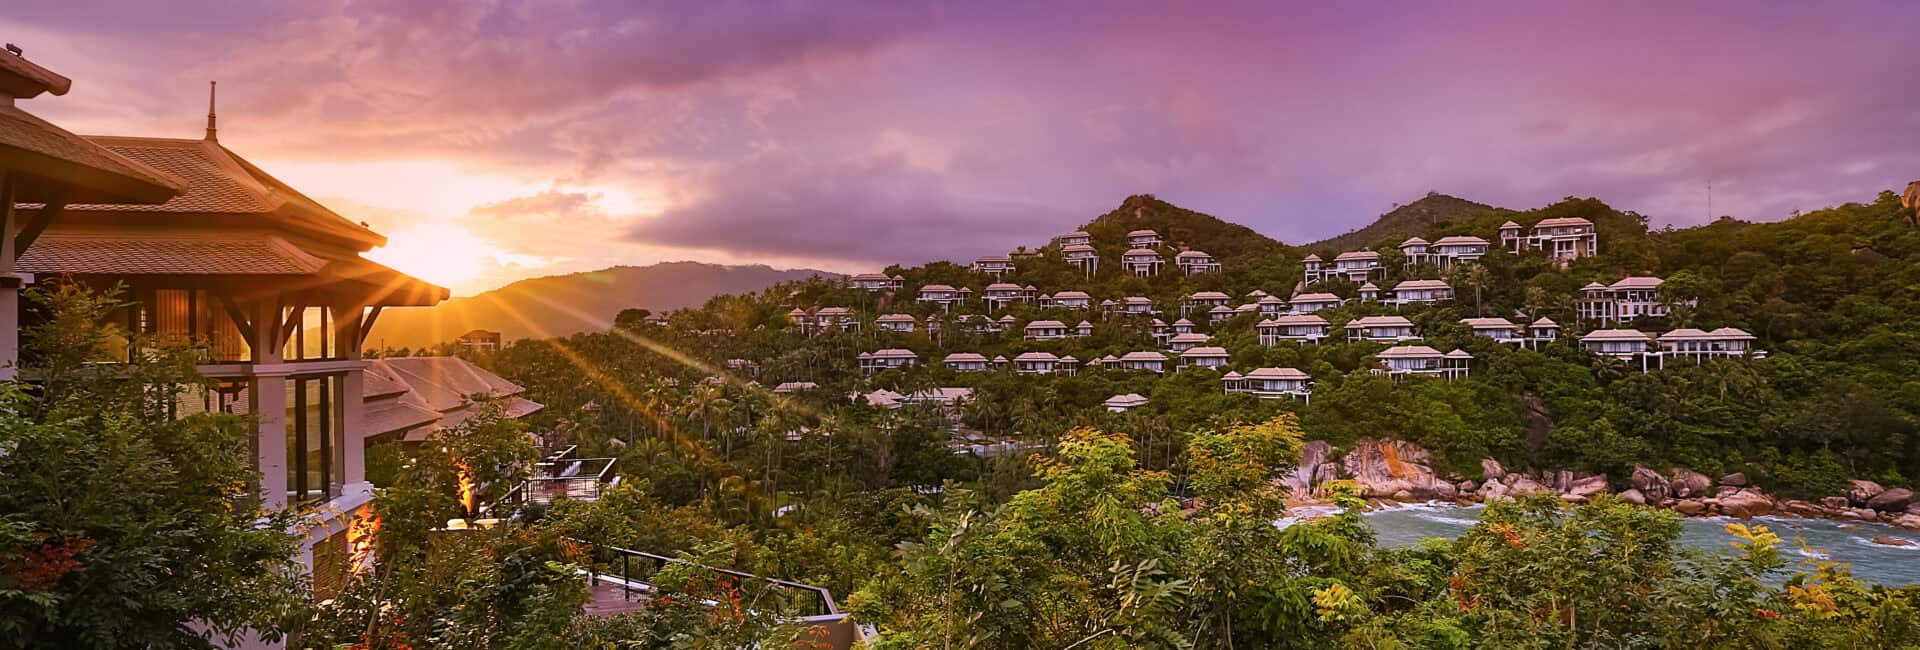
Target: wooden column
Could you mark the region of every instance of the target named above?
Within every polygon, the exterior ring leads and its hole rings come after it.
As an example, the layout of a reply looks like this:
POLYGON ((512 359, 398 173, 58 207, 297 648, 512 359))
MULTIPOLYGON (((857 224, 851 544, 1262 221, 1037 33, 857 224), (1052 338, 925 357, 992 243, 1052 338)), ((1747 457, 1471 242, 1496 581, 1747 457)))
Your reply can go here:
MULTIPOLYGON (((284 510, 288 504, 288 461, 287 378, 284 374, 266 375, 257 374, 249 381, 249 411, 256 415, 258 423, 257 434, 256 463, 261 475, 260 493, 263 506, 269 510, 284 510)), ((276 297, 268 296, 254 299, 240 306, 250 319, 253 333, 253 361, 256 366, 282 363, 283 359, 280 335, 281 311, 276 297)))
POLYGON ((0 170, 0 381, 10 381, 16 377, 19 354, 19 286, 13 275, 16 269, 15 241, 17 228, 14 206, 15 185, 11 176, 4 170, 0 170))
MULTIPOLYGON (((366 419, 363 392, 365 369, 356 368, 348 371, 342 379, 342 393, 335 410, 335 416, 342 426, 343 442, 336 454, 339 464, 344 491, 350 494, 366 482, 365 459, 366 419)), ((358 304, 329 306, 334 330, 334 339, 343 359, 359 361, 362 357, 361 327, 364 309, 358 304)))

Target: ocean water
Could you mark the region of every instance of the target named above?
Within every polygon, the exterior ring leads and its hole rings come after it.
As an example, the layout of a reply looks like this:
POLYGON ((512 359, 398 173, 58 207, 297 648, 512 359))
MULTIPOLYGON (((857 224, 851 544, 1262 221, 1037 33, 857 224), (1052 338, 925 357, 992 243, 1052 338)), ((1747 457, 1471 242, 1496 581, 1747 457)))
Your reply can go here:
MULTIPOLYGON (((1832 560, 1849 564, 1854 574, 1862 580, 1892 586, 1920 584, 1920 532, 1906 531, 1885 524, 1774 517, 1755 518, 1785 540, 1783 548, 1789 560, 1799 558, 1832 560), (1882 535, 1914 542, 1917 546, 1890 546, 1873 543, 1873 538, 1882 535)), ((1370 512, 1364 516, 1376 532, 1380 545, 1394 547, 1410 545, 1428 537, 1456 538, 1477 522, 1484 506, 1459 506, 1449 503, 1412 504, 1370 512)), ((1732 536, 1724 530, 1724 525, 1736 520, 1724 517, 1686 518, 1681 543, 1710 552, 1734 553, 1732 536)))

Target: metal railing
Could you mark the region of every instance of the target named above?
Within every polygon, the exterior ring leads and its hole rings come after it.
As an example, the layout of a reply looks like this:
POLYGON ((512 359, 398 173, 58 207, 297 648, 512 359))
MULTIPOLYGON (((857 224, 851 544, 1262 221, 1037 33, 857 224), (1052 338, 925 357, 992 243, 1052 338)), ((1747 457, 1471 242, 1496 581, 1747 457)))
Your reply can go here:
POLYGON ((670 565, 689 566, 738 579, 741 589, 759 585, 766 586, 775 597, 770 600, 770 605, 756 608, 782 617, 802 619, 826 616, 839 616, 840 612, 829 590, 823 587, 759 576, 748 573, 703 565, 677 558, 576 539, 570 540, 589 548, 590 561, 587 566, 590 581, 598 585, 602 576, 617 577, 624 598, 633 599, 653 598, 661 594, 662 589, 652 581, 660 571, 670 565))

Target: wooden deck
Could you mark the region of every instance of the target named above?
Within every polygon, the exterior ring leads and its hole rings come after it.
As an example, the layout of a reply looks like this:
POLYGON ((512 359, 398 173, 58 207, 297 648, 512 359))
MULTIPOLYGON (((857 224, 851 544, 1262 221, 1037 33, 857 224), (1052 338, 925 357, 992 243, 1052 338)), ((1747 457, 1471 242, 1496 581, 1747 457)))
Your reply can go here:
POLYGON ((590 616, 601 617, 610 617, 642 610, 649 598, 648 594, 637 589, 631 590, 622 587, 619 583, 602 579, 594 581, 589 588, 590 598, 583 608, 583 612, 590 616))

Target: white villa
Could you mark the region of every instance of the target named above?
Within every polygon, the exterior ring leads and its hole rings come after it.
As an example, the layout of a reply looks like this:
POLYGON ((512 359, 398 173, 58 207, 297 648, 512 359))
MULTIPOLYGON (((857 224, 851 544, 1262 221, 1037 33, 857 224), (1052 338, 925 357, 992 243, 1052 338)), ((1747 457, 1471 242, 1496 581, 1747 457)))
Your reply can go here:
POLYGON ((1182 318, 1175 321, 1172 325, 1172 330, 1174 334, 1181 334, 1192 333, 1195 329, 1195 325, 1192 321, 1185 318, 1182 318))
POLYGON ((918 364, 918 355, 910 350, 902 349, 883 349, 870 353, 860 353, 857 357, 862 370, 866 375, 888 370, 906 368, 918 364))
POLYGON ((1116 306, 1124 314, 1145 315, 1158 313, 1149 297, 1129 296, 1122 299, 1116 306))
POLYGON ((1175 265, 1185 274, 1191 275, 1216 272, 1220 271, 1221 265, 1208 253, 1196 250, 1189 250, 1178 253, 1175 257, 1175 265))
POLYGON ((1462 350, 1457 349, 1444 354, 1430 347, 1422 345, 1400 345, 1380 352, 1376 357, 1380 366, 1373 371, 1396 379, 1411 375, 1441 376, 1450 379, 1469 374, 1472 355, 1462 350))
POLYGON ((1400 316, 1365 316, 1348 322, 1345 326, 1346 338, 1351 341, 1361 340, 1383 342, 1397 342, 1411 340, 1420 338, 1418 328, 1409 320, 1400 316))
POLYGON ((849 281, 851 287, 871 291, 894 290, 900 289, 905 279, 898 275, 890 277, 881 273, 864 273, 852 276, 849 281))
POLYGON ((1145 406, 1148 402, 1147 398, 1137 394, 1130 393, 1112 396, 1102 403, 1109 412, 1118 413, 1124 413, 1145 406))
POLYGON ((1396 284, 1393 290, 1393 298, 1385 302, 1397 305, 1422 304, 1453 300, 1455 296, 1454 289, 1443 280, 1408 280, 1396 284))
POLYGON ((968 352, 951 353, 944 358, 943 362, 949 369, 960 372, 969 372, 984 371, 989 369, 989 361, 984 355, 968 352))
POLYGON ((1223 292, 1215 291, 1200 291, 1189 295, 1183 300, 1182 309, 1182 315, 1192 313, 1195 309, 1208 308, 1215 306, 1226 306, 1232 298, 1223 292))
POLYGON ((1460 262, 1480 259, 1489 251, 1490 243, 1486 240, 1478 237, 1466 236, 1450 236, 1431 243, 1417 237, 1411 238, 1399 245, 1406 260, 1405 267, 1410 270, 1422 264, 1430 264, 1444 271, 1460 262))
POLYGON ((1122 269, 1138 277, 1152 277, 1158 275, 1164 262, 1159 253, 1151 249, 1145 248, 1134 248, 1125 252, 1122 257, 1122 269))
POLYGON ((1271 317, 1286 313, 1288 309, 1286 301, 1271 295, 1263 295, 1258 297, 1254 303, 1258 312, 1264 316, 1271 317))
POLYGON ((1088 309, 1092 307, 1090 295, 1082 291, 1069 290, 1055 293, 1050 296, 1042 296, 1041 307, 1076 309, 1088 309))
POLYGON ((1180 353, 1180 365, 1182 369, 1195 367, 1206 368, 1224 368, 1230 364, 1230 355, 1224 348, 1214 346, 1191 347, 1180 353))
POLYGON ((1129 232, 1127 236, 1130 248, 1152 248, 1160 246, 1163 242, 1161 237, 1157 232, 1152 230, 1143 229, 1129 232))
POLYGON ((1073 374, 1073 364, 1063 364, 1063 358, 1048 352, 1028 352, 1016 356, 1013 361, 1017 373, 1024 374, 1053 374, 1057 372, 1068 374, 1073 374))
POLYGON ((1223 386, 1226 393, 1247 393, 1262 399, 1298 398, 1304 401, 1310 400, 1312 380, 1308 374, 1297 369, 1265 367, 1253 370, 1243 375, 1236 372, 1230 372, 1223 376, 1223 386))
POLYGON ((1175 352, 1183 352, 1207 343, 1212 338, 1205 334, 1189 332, 1177 334, 1168 339, 1167 344, 1168 349, 1175 352))
POLYGON ((1074 335, 1071 329, 1063 322, 1056 320, 1037 320, 1028 323, 1024 329, 1024 339, 1038 341, 1063 339, 1074 335))
POLYGON ((1602 329, 1589 332, 1580 339, 1583 346, 1593 353, 1631 362, 1638 359, 1643 371, 1653 365, 1652 360, 1659 356, 1654 339, 1645 332, 1629 329, 1602 329))
POLYGON ((1098 263, 1098 257, 1096 249, 1087 243, 1065 244, 1061 249, 1062 260, 1079 268, 1090 278, 1097 271, 1098 263))
POLYGON ((1052 244, 1062 247, 1077 245, 1087 245, 1091 243, 1091 235, 1083 231, 1075 231, 1067 234, 1057 235, 1052 238, 1052 244))
POLYGON ((914 315, 893 313, 895 314, 887 314, 876 317, 874 324, 876 330, 881 331, 901 333, 910 333, 916 330, 918 320, 914 315))
MULTIPOLYGON (((1208 311, 1208 320, 1210 324, 1216 324, 1232 318, 1240 313, 1239 309, 1222 305, 1214 307, 1208 311)), ((1258 310, 1256 304, 1251 311, 1258 310)))
POLYGON ((992 275, 996 278, 1013 271, 1014 267, 1011 256, 1005 255, 983 256, 976 259, 973 263, 972 267, 975 271, 992 275))
POLYGON ((1010 283, 994 283, 987 286, 983 292, 982 297, 989 311, 1003 309, 1014 303, 1032 301, 1037 290, 1031 287, 1023 287, 1019 285, 1010 283))
POLYGON ((1708 331, 1689 328, 1677 329, 1661 335, 1658 340, 1662 358, 1671 357, 1691 358, 1697 363, 1711 357, 1744 357, 1750 354, 1755 359, 1765 358, 1767 352, 1753 348, 1754 335, 1736 328, 1727 327, 1708 331))
POLYGON ((1544 219, 1533 225, 1530 234, 1522 235, 1523 227, 1509 220, 1500 227, 1499 233, 1503 246, 1516 255, 1525 250, 1545 250, 1551 259, 1564 262, 1579 258, 1597 255, 1597 233, 1594 225, 1589 219, 1574 217, 1544 219))
POLYGON ((1312 314, 1323 309, 1329 309, 1339 307, 1344 301, 1335 294, 1327 293, 1306 293, 1294 296, 1290 303, 1290 313, 1296 315, 1312 314))
POLYGON ((1144 371, 1156 373, 1163 373, 1166 369, 1167 358, 1163 353, 1152 351, 1138 351, 1125 354, 1117 359, 1119 369, 1130 371, 1144 371))
POLYGON ((1532 347, 1555 341, 1558 337, 1560 327, 1553 320, 1543 317, 1526 326, 1501 318, 1466 318, 1459 322, 1468 327, 1474 335, 1485 337, 1501 342, 1532 347))
POLYGON ((1332 262, 1326 262, 1316 255, 1309 255, 1304 261, 1306 284, 1313 284, 1335 278, 1343 277, 1356 284, 1366 282, 1385 270, 1381 263, 1379 253, 1372 251, 1351 251, 1339 254, 1332 262))
POLYGON ((1074 326, 1074 336, 1083 337, 1088 337, 1094 335, 1094 327, 1089 321, 1083 320, 1074 326))
POLYGON ((1624 278, 1609 285, 1591 283, 1584 287, 1579 306, 1580 320, 1604 325, 1627 324, 1643 317, 1663 318, 1671 315, 1671 305, 1662 299, 1660 291, 1663 279, 1655 277, 1638 276, 1624 278))
POLYGON ((920 287, 916 301, 940 305, 945 309, 950 310, 956 305, 961 304, 971 296, 971 290, 965 288, 957 289, 949 285, 941 284, 933 284, 920 287))
POLYGON ((1256 325, 1260 342, 1264 345, 1272 346, 1281 341, 1316 342, 1326 337, 1330 327, 1328 321, 1317 315, 1286 315, 1263 321, 1256 325))
POLYGON ((1371 282, 1365 282, 1358 289, 1358 299, 1362 302, 1376 302, 1380 300, 1380 290, 1377 285, 1371 282))

